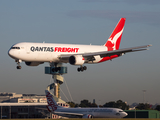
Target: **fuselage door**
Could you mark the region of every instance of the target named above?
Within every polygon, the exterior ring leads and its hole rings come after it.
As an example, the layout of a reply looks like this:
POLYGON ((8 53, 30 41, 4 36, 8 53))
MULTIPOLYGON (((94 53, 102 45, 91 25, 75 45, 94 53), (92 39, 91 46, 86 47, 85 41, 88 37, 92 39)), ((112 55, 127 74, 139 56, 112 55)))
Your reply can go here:
POLYGON ((26 53, 29 54, 30 54, 30 47, 28 46, 26 46, 26 53))

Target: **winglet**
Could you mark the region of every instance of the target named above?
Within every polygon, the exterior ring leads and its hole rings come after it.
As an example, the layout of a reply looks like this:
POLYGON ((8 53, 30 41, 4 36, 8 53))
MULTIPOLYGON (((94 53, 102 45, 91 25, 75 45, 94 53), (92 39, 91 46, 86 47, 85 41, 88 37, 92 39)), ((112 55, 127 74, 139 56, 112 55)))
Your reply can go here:
POLYGON ((108 39, 108 41, 103 45, 106 46, 108 49, 108 51, 114 50, 118 50, 120 45, 122 35, 123 31, 126 18, 121 18, 115 28, 112 33, 108 39))
POLYGON ((146 47, 151 47, 153 45, 151 44, 150 44, 146 47))

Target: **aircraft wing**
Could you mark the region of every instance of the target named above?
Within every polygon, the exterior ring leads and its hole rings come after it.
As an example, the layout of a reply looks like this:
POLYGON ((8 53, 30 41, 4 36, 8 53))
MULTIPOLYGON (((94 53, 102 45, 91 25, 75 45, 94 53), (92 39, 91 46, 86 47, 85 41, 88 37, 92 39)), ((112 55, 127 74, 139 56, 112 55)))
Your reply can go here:
POLYGON ((102 58, 105 57, 109 57, 113 55, 120 55, 130 52, 134 52, 138 51, 149 50, 147 48, 153 45, 146 45, 144 46, 134 47, 130 48, 122 49, 110 51, 105 51, 97 52, 93 52, 78 54, 66 54, 68 55, 63 54, 59 56, 59 60, 60 59, 63 61, 67 61, 68 60, 70 56, 75 55, 81 55, 86 59, 84 60, 88 60, 91 61, 95 58, 93 57, 98 55, 102 58))

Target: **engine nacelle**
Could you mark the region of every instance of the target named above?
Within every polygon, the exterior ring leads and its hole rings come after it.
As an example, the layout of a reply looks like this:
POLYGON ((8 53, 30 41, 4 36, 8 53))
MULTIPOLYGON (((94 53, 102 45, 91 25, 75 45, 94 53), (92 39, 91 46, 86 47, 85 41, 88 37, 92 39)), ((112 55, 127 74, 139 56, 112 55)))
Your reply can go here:
POLYGON ((24 63, 28 66, 38 66, 39 64, 43 64, 43 62, 26 62, 24 63))
POLYGON ((87 114, 82 117, 83 118, 93 118, 93 116, 89 114, 87 114))
POLYGON ((70 56, 69 59, 69 63, 72 65, 83 65, 85 61, 83 57, 81 56, 83 55, 72 55, 74 56, 70 56))

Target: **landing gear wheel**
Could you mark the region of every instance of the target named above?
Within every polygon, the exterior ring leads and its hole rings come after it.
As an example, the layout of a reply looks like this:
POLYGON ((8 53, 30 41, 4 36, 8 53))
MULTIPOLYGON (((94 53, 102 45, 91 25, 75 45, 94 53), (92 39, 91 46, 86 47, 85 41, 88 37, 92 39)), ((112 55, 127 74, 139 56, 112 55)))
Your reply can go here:
POLYGON ((21 66, 17 66, 17 69, 21 69, 21 66))
POLYGON ((81 71, 82 72, 88 68, 85 66, 83 67, 77 68, 77 71, 80 72, 81 71))
POLYGON ((80 72, 81 70, 81 68, 77 68, 77 71, 80 72))
POLYGON ((23 62, 20 60, 15 60, 15 61, 17 64, 17 69, 21 69, 20 62, 23 62))
POLYGON ((84 71, 83 67, 80 68, 82 72, 84 71))
POLYGON ((82 68, 85 70, 87 70, 87 67, 85 66, 82 68))

